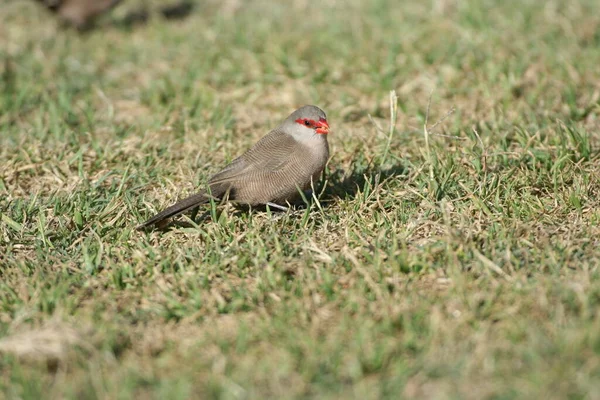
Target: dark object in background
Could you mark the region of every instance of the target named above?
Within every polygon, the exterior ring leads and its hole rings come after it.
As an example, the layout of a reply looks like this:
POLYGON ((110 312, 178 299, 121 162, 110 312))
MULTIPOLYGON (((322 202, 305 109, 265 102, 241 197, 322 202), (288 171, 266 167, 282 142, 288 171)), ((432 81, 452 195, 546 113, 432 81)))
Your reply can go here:
POLYGON ((80 30, 85 30, 91 27, 95 18, 112 8, 123 0, 36 0, 44 5, 49 10, 57 14, 62 21, 75 27, 80 30))
POLYGON ((181 1, 181 2, 174 4, 162 7, 160 10, 161 14, 167 19, 181 19, 186 17, 190 14, 193 9, 194 4, 190 1, 181 1))
MULTIPOLYGON (((82 31, 90 29, 93 25, 95 18, 111 9, 123 0, 35 0, 42 4, 49 10, 57 14, 64 23, 71 25, 82 31)), ((193 1, 189 0, 183 0, 176 3, 160 7, 159 12, 165 19, 181 19, 186 17, 190 14, 194 7, 193 1)), ((150 16, 150 11, 144 7, 129 12, 119 25, 130 26, 147 22, 150 16)))
MULTIPOLYGON (((194 3, 188 0, 184 0, 173 4, 160 7, 159 12, 165 19, 182 19, 187 17, 194 9, 194 3)), ((118 22, 119 26, 130 28, 136 25, 146 23, 150 17, 151 13, 145 6, 138 9, 128 12, 122 20, 118 22)))

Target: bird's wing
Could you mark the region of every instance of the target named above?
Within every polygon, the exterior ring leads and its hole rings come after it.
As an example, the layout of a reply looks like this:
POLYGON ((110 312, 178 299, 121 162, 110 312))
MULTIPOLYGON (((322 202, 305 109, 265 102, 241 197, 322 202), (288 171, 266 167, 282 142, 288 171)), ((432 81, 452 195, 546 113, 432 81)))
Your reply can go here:
POLYGON ((284 168, 292 159, 291 154, 296 151, 299 144, 291 135, 278 130, 274 130, 260 140, 244 154, 233 161, 221 171, 213 176, 209 181, 209 185, 214 185, 233 181, 245 176, 259 172, 266 173, 275 172, 284 168))

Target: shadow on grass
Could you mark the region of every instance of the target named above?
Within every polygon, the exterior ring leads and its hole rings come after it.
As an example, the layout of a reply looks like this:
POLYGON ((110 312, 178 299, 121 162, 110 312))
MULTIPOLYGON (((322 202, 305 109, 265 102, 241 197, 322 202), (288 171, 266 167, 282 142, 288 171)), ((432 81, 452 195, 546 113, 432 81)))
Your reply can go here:
POLYGON ((329 205, 334 204, 341 199, 352 199, 360 192, 365 192, 367 185, 374 186, 388 179, 406 174, 406 169, 403 165, 398 164, 382 170, 377 167, 368 166, 366 167, 356 167, 349 173, 346 171, 339 169, 330 173, 327 179, 327 186, 323 191, 320 199, 325 207, 329 205))

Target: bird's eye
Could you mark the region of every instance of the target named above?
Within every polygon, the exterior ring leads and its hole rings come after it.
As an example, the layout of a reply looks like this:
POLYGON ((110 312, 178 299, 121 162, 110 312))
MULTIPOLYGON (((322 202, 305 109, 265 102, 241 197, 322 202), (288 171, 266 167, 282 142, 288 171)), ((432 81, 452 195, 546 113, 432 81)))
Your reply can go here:
POLYGON ((304 121, 305 126, 310 126, 310 122, 307 120, 304 121))

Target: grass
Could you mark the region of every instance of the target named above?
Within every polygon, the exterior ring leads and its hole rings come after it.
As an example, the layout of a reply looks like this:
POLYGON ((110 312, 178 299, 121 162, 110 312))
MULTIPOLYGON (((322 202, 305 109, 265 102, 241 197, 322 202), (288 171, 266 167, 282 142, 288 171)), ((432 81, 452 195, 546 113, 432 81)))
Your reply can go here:
POLYGON ((190 18, 177 22, 153 18, 146 25, 124 26, 119 19, 139 3, 127 0, 87 35, 63 29, 33 2, 11 1, 0 5, 0 386, 5 398, 399 398, 552 398, 597 399, 600 392, 600 123, 600 22, 595 1, 443 1, 409 4, 387 1, 201 2, 190 18), (134 231, 135 225, 194 189, 302 104, 317 104, 328 112, 332 155, 319 198, 309 209, 271 216, 263 212, 243 213, 228 206, 209 208, 196 227, 146 233, 134 231))

